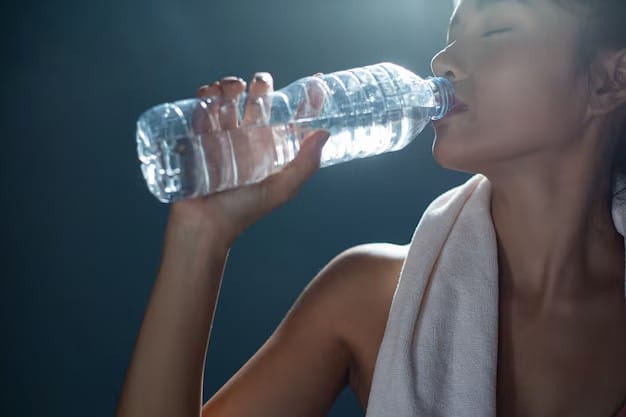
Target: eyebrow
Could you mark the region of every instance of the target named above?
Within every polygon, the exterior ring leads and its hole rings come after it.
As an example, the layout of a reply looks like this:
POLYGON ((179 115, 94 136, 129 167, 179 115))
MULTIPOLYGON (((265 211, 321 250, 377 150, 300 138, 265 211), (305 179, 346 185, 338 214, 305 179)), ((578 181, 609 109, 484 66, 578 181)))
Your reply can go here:
MULTIPOLYGON (((500 3, 515 3, 530 4, 532 0, 475 0, 476 6, 476 11, 482 11, 486 8, 495 4, 500 3)), ((449 26, 448 32, 451 32, 459 26, 462 25, 462 20, 458 12, 454 14, 454 15, 450 21, 449 26)))

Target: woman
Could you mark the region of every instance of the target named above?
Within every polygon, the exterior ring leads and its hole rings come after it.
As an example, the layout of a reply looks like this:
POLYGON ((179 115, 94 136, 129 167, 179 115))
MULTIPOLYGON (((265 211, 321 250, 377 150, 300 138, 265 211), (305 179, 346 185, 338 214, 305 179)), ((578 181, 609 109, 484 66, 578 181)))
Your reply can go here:
MULTIPOLYGON (((433 154, 440 165, 455 170, 483 174, 491 184, 490 214, 497 237, 499 316, 497 375, 497 414, 507 416, 615 416, 626 398, 626 312, 624 298, 624 240, 610 217, 616 175, 626 174, 626 138, 622 124, 626 98, 626 7, 621 0, 462 0, 453 13, 447 47, 432 60, 433 73, 450 78, 467 109, 437 123, 433 154)), ((365 410, 368 404, 373 375, 399 273, 407 257, 408 246, 377 244, 357 246, 337 256, 313 279, 273 335, 227 384, 202 407, 203 362, 228 250, 237 235, 262 216, 293 196, 318 167, 325 132, 315 132, 307 139, 295 161, 260 184, 172 205, 166 232, 162 262, 120 398, 117 416, 324 416, 343 387, 349 383, 365 410)), ((199 90, 199 97, 221 96, 228 103, 246 89, 243 81, 229 76, 199 90)), ((253 97, 273 89, 270 74, 257 74, 248 90, 253 97)), ((237 126, 235 113, 223 110, 218 117, 222 128, 237 126)), ((249 105, 243 123, 256 121, 258 110, 249 105)))

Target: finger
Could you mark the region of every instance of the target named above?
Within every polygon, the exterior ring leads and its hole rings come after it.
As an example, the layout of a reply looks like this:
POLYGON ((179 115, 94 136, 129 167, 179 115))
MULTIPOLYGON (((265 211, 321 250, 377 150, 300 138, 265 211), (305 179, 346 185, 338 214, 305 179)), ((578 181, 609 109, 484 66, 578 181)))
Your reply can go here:
POLYGON ((196 95, 200 99, 208 99, 212 97, 218 97, 222 95, 221 82, 217 81, 209 85, 205 85, 199 88, 196 95))
POLYGON ((315 117, 320 114, 324 103, 324 99, 327 93, 326 92, 328 88, 324 81, 321 77, 321 73, 317 73, 317 74, 307 79, 306 88, 306 94, 303 100, 299 103, 295 113, 295 118, 298 119, 315 117))
POLYGON ((222 101, 219 113, 219 121, 222 129, 232 129, 238 127, 239 117, 238 102, 240 94, 245 91, 246 85, 245 81, 239 77, 224 77, 220 82, 222 89, 222 101))
POLYGON ((246 106, 244 112, 243 120, 242 124, 249 125, 265 125, 268 123, 271 110, 271 99, 265 96, 273 91, 273 80, 271 74, 264 72, 260 72, 255 74, 250 84, 246 106))
POLYGON ((297 192, 306 180, 315 173, 320 164, 321 151, 329 136, 329 131, 319 129, 315 131, 306 137, 295 159, 285 166, 280 172, 265 179, 260 185, 263 189, 262 194, 262 204, 267 209, 271 209, 291 199, 297 192))
POLYGON ((222 94, 221 87, 219 81, 212 84, 200 87, 197 92, 196 97, 201 100, 194 112, 192 116, 192 123, 194 131, 198 134, 204 134, 211 131, 215 131, 220 129, 219 118, 219 114, 220 98, 222 94))

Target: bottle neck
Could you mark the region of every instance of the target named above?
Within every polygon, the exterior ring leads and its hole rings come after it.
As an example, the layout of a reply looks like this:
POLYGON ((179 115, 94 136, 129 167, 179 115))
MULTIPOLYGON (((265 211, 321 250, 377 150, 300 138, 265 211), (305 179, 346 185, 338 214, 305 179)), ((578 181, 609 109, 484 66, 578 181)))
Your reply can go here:
POLYGON ((428 83, 434 94, 436 106, 433 110, 432 120, 438 120, 444 117, 448 111, 449 111, 453 108, 455 101, 455 93, 453 85, 447 78, 441 77, 432 77, 427 79, 428 83))

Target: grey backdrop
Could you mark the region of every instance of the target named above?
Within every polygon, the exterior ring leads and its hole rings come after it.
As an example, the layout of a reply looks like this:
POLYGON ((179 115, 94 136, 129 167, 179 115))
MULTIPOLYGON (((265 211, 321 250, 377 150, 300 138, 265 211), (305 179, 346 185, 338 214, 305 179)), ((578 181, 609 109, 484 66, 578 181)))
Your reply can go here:
MULTIPOLYGON (((273 72, 277 88, 312 72, 327 72, 386 61, 396 62, 424 75, 430 75, 430 59, 444 44, 445 30, 451 6, 447 1, 417 0, 243 0, 217 1, 112 0, 104 2, 61 0, 2 2, 0 17, 2 56, 2 157, 1 172, 3 269, 0 308, 0 351, 2 378, 0 416, 112 416, 121 384, 159 261, 167 208, 148 193, 138 166, 133 127, 139 113, 157 103, 192 96, 200 85, 233 73, 248 79, 257 70, 273 72)), ((430 126, 404 151, 323 169, 308 182, 297 197, 246 231, 233 247, 226 270, 206 364, 205 399, 218 389, 258 348, 272 332, 306 284, 334 255, 355 244, 378 241, 407 243, 426 205, 442 192, 466 179, 467 175, 440 169, 430 155, 433 133, 430 126)), ((353 395, 345 390, 329 415, 334 417, 363 415, 353 395)))

